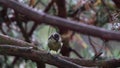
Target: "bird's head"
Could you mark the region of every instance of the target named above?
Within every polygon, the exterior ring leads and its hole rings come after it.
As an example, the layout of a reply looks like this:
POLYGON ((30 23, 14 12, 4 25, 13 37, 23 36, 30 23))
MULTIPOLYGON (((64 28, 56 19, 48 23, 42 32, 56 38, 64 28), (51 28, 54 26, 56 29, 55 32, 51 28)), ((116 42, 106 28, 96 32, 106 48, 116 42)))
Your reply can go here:
POLYGON ((61 41, 61 37, 60 34, 55 32, 56 33, 54 33, 48 38, 51 39, 52 38, 57 42, 61 41))

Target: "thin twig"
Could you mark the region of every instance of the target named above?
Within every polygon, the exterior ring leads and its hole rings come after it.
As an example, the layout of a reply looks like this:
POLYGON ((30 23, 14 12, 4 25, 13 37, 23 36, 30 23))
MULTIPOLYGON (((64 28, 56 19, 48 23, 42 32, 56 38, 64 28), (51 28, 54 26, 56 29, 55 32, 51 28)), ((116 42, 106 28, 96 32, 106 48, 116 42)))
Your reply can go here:
POLYGON ((3 30, 2 25, 3 24, 0 24, 0 28, 1 32, 5 35, 7 35, 5 31, 3 30))
POLYGON ((88 38, 89 42, 92 47, 95 54, 93 58, 93 62, 94 61, 100 56, 101 56, 102 52, 97 52, 97 51, 94 44, 93 45, 92 40, 90 36, 88 36, 88 38))
POLYGON ((74 49, 70 48, 70 50, 76 54, 79 58, 84 58, 74 49))
POLYGON ((54 4, 54 0, 51 0, 51 1, 46 7, 44 10, 44 12, 46 12, 47 13, 53 5, 54 4))
MULTIPOLYGON (((29 33, 28 33, 30 37, 31 37, 31 36, 36 28, 37 28, 38 24, 36 23, 34 23, 29 33)), ((45 13, 49 11, 54 2, 54 0, 52 0, 44 10, 45 13)), ((36 5, 38 2, 37 0, 36 5)))
POLYGON ((92 40, 90 36, 88 36, 88 38, 89 42, 92 47, 95 54, 97 54, 97 51, 93 43, 92 44, 92 40))
POLYGON ((22 21, 20 19, 19 14, 15 12, 16 17, 17 25, 20 29, 25 40, 25 41, 30 42, 30 40, 28 34, 27 35, 27 30, 25 30, 22 24, 22 21))
POLYGON ((39 25, 36 23, 34 23, 29 33, 28 32, 29 36, 30 38, 37 27, 39 25))
POLYGON ((96 53, 93 59, 94 61, 99 57, 102 55, 103 51, 103 50, 106 46, 107 41, 103 40, 103 45, 102 46, 99 50, 97 54, 96 53))

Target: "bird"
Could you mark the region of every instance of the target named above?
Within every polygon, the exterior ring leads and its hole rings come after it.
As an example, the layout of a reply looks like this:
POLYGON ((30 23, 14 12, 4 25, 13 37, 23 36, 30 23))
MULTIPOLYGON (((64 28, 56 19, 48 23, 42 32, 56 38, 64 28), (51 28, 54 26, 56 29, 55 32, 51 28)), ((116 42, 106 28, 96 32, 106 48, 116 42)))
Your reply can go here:
POLYGON ((59 33, 55 32, 56 33, 51 34, 48 39, 48 44, 49 52, 52 54, 59 54, 63 44, 62 41, 61 35, 59 33))

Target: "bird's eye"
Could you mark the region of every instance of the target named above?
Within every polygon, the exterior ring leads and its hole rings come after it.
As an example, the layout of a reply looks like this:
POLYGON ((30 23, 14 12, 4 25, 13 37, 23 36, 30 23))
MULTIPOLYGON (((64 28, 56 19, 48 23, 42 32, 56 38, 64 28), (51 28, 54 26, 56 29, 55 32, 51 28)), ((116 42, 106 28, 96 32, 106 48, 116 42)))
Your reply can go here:
POLYGON ((60 37, 61 36, 57 33, 55 33, 54 35, 53 33, 53 38, 57 41, 59 41, 60 37))
POLYGON ((59 38, 59 35, 58 34, 54 34, 54 38, 59 38))

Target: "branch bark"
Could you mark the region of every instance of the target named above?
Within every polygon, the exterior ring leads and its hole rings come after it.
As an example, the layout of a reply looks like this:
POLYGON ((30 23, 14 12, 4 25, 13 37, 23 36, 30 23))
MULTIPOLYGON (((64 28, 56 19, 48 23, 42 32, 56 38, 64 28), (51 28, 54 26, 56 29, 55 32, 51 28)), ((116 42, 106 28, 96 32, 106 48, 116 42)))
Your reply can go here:
POLYGON ((4 45, 2 46, 0 45, 1 48, 0 49, 1 53, 0 54, 6 54, 15 56, 27 58, 33 60, 32 58, 37 59, 35 61, 39 63, 43 62, 51 64, 52 63, 54 65, 59 67, 68 68, 68 66, 70 66, 74 68, 80 68, 80 66, 74 63, 64 60, 60 59, 62 58, 57 58, 57 56, 53 56, 50 54, 49 54, 45 51, 39 49, 38 50, 36 46, 35 48, 35 45, 25 42, 21 40, 15 39, 4 35, 0 35, 0 44, 4 45), (39 52, 43 54, 35 55, 36 54, 34 53, 39 53, 39 52), (42 57, 40 58, 36 58, 38 57, 42 57), (28 56, 32 55, 31 56, 31 57, 28 56), (9 46, 12 45, 14 46, 9 46), (65 65, 67 66, 62 66, 65 65), (46 54, 46 58, 45 56, 46 54), (37 56, 35 57, 33 56, 37 56), (53 59, 50 59, 51 58, 53 59), (40 59, 42 60, 39 60, 40 59))
POLYGON ((58 56, 49 54, 45 51, 40 50, 42 51, 40 51, 32 49, 30 49, 26 47, 13 46, 9 45, 0 45, 0 54, 5 55, 9 55, 16 56, 32 60, 33 61, 40 63, 43 62, 53 65, 64 68, 70 68, 68 67, 75 68, 81 68, 82 65, 83 66, 90 67, 95 67, 97 66, 107 68, 111 68, 120 67, 120 59, 114 59, 103 61, 104 60, 100 61, 87 60, 83 59, 75 59, 62 56, 58 56), (70 63, 66 63, 66 61, 68 62, 70 63), (73 64, 74 62, 75 66, 73 64), (81 66, 77 66, 80 65, 81 65, 81 66))
POLYGON ((108 68, 113 67, 120 67, 120 59, 115 60, 117 59, 115 59, 100 61, 98 60, 96 61, 84 59, 75 59, 62 56, 59 56, 48 54, 49 53, 45 51, 40 49, 38 50, 34 49, 34 47, 32 48, 28 48, 31 46, 36 46, 29 43, 25 42, 21 40, 15 39, 8 36, 2 35, 0 35, 0 54, 7 55, 11 55, 21 57, 32 60, 39 63, 43 62, 46 63, 60 67, 62 67, 69 68, 67 67, 80 68, 81 66, 92 67, 98 66, 105 67, 110 67, 108 68), (2 42, 5 41, 7 42, 3 44, 2 42))
POLYGON ((9 55, 21 57, 28 59, 30 59, 34 61, 39 63, 43 62, 54 65, 59 67, 66 68, 70 68, 68 67, 75 68, 80 68, 82 67, 78 65, 69 61, 63 59, 55 55, 48 54, 46 51, 40 51, 32 49, 30 49, 27 47, 12 46, 10 45, 0 45, 0 54, 4 55, 8 54, 6 55, 9 55))
POLYGON ((89 25, 83 24, 81 22, 79 23, 74 21, 70 21, 65 19, 53 16, 45 14, 46 13, 36 11, 30 7, 27 6, 23 4, 17 2, 13 0, 0 0, 0 3, 3 4, 3 5, 13 9, 18 12, 25 15, 31 19, 35 21, 40 24, 39 22, 41 21, 42 22, 46 24, 54 25, 59 27, 68 28, 74 31, 84 34, 93 36, 101 38, 105 40, 115 40, 120 41, 120 32, 117 32, 106 30, 102 28, 97 27, 89 25))
POLYGON ((25 47, 32 47, 36 49, 36 48, 38 48, 33 45, 29 43, 25 42, 21 40, 15 39, 5 35, 0 34, 0 44, 6 44, 18 46, 25 47))

